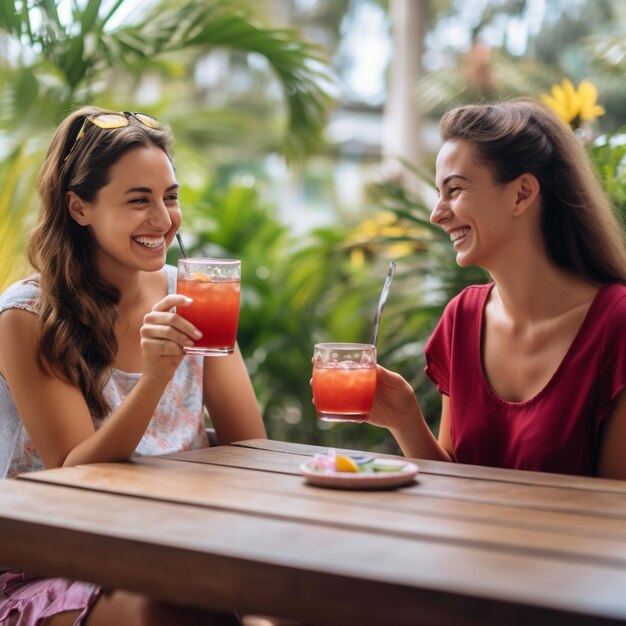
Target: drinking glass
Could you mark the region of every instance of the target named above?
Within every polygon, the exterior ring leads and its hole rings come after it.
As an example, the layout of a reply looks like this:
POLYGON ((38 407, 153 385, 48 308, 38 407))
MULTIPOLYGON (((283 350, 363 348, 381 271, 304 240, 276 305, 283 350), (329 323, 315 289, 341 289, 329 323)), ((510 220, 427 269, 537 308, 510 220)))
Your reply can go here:
POLYGON ((355 343, 317 343, 314 347, 312 382, 313 396, 319 419, 326 421, 341 421, 364 422, 368 420, 376 389, 376 349, 374 345, 355 343))
POLYGON ((233 353, 236 338, 240 305, 240 286, 241 264, 240 260, 224 259, 182 259, 178 260, 177 293, 191 298, 193 302, 189 307, 177 307, 177 313, 201 331, 203 335, 193 346, 183 348, 187 353, 208 356, 224 356, 233 353))

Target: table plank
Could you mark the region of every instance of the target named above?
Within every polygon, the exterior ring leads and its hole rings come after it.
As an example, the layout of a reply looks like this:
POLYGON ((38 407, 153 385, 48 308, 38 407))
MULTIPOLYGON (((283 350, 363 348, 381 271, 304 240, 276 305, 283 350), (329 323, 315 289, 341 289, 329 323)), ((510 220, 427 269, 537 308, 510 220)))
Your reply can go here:
MULTIPOLYGON (((468 476, 431 474, 421 472, 422 461, 418 461, 420 469, 417 486, 403 490, 403 493, 412 493, 418 490, 420 495, 427 495, 468 502, 510 506, 522 509, 538 509, 588 515, 609 516, 626 520, 626 493, 605 490, 602 483, 616 483, 621 486, 621 481, 601 481, 598 490, 592 491, 586 485, 580 488, 573 483, 566 488, 557 486, 550 474, 538 474, 546 478, 546 483, 540 483, 537 478, 534 483, 480 479, 472 473, 468 476)), ((230 446, 221 446, 158 457, 165 460, 192 462, 203 464, 219 465, 293 475, 299 475, 298 465, 310 457, 291 453, 280 453, 257 448, 230 446)), ((286 444, 293 450, 301 449, 293 444, 286 444)), ((587 478, 586 481, 600 480, 587 478)), ((516 473, 512 469, 506 473, 516 473)))
MULTIPOLYGON (((465 520, 474 522, 500 524, 510 527, 545 529, 567 534, 588 534, 592 536, 609 536, 621 540, 626 530, 626 526, 620 516, 603 515, 600 509, 587 508, 578 513, 547 510, 536 507, 515 506, 488 502, 473 502, 444 497, 437 493, 430 495, 434 488, 425 491, 423 483, 391 491, 345 491, 305 486, 304 479, 293 480, 286 476, 249 470, 243 473, 226 465, 214 465, 180 462, 176 462, 176 472, 194 471, 201 472, 214 472, 218 470, 223 473, 200 478, 204 486, 212 480, 228 479, 230 486, 263 494, 272 494, 276 493, 294 498, 314 499, 330 503, 349 502, 351 506, 359 505, 365 517, 370 515, 370 509, 383 510, 389 513, 414 513, 436 518, 465 520)), ((26 479, 54 481, 54 474, 40 472, 22 476, 26 479)), ((163 460, 158 458, 135 459, 135 464, 161 465, 163 460)), ((420 481, 433 479, 421 477, 420 481)))
POLYGON ((398 506, 394 502, 405 497, 387 491, 381 499, 380 493, 346 492, 334 498, 321 498, 317 496, 319 489, 303 485, 299 478, 277 474, 268 476, 256 471, 190 463, 178 463, 174 471, 169 463, 157 459, 143 459, 134 463, 96 464, 25 474, 23 479, 98 491, 254 514, 262 517, 295 521, 305 524, 330 526, 406 538, 474 546, 487 550, 535 553, 561 558, 603 563, 607 565, 626 567, 626 523, 609 518, 608 523, 599 525, 596 516, 563 516, 551 525, 537 512, 529 510, 506 523, 484 514, 479 518, 469 519, 459 515, 452 517, 443 515, 438 507, 442 499, 435 499, 430 510, 398 506))
MULTIPOLYGON (((601 491, 609 493, 626 493, 626 481, 600 478, 498 468, 428 460, 427 459, 409 459, 419 465, 422 473, 497 481, 566 488, 582 489, 596 492, 601 491)), ((326 453, 328 447, 264 439, 255 439, 235 442, 232 446, 264 450, 308 457, 312 456, 317 453, 326 453)), ((363 454, 365 451, 341 448, 334 448, 337 452, 347 454, 363 454)), ((405 458, 394 455, 376 453, 376 456, 391 458, 405 458)))
POLYGON ((0 558, 8 564, 118 586, 172 600, 222 610, 257 611, 336 626, 348 624, 403 626, 408 624, 474 626, 491 623, 586 626, 616 623, 626 620, 625 569, 517 553, 503 553, 396 536, 378 536, 374 542, 370 533, 184 505, 42 484, 32 481, 8 481, 0 483, 0 558))

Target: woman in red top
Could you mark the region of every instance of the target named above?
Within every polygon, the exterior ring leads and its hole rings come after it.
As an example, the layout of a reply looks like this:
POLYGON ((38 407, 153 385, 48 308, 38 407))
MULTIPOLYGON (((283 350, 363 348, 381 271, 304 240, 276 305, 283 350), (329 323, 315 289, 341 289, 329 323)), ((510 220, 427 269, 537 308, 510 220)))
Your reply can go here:
POLYGON ((488 270, 494 282, 468 288, 450 302, 425 349, 427 373, 442 395, 442 413, 438 440, 429 430, 408 382, 379 366, 377 392, 371 422, 389 428, 407 456, 494 466, 626 479, 626 457, 622 450, 626 435, 626 252, 621 229, 589 159, 569 127, 541 103, 529 100, 517 100, 498 104, 465 106, 449 111, 440 122, 444 143, 437 158, 436 181, 439 197, 430 219, 449 233, 460 266, 478 265, 488 270))

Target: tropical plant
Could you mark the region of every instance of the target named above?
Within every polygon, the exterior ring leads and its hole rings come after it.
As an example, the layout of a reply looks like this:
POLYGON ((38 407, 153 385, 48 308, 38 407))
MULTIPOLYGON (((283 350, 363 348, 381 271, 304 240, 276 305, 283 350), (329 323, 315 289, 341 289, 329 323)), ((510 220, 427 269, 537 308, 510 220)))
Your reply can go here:
POLYGON ((422 79, 413 91, 424 109, 436 117, 452 105, 488 99, 500 99, 543 92, 565 74, 578 81, 593 74, 595 84, 603 95, 603 104, 607 111, 602 122, 606 131, 614 131, 622 125, 626 111, 626 84, 622 79, 626 62, 623 54, 625 17, 622 0, 552 0, 539 6, 531 0, 520 0, 482 3, 480 7, 472 0, 456 0, 435 16, 429 41, 429 56, 439 59, 439 64, 422 79), (482 83, 465 73, 467 57, 473 52, 462 41, 496 40, 499 31, 501 44, 490 47, 480 71, 490 74, 490 80, 482 83), (512 23, 525 24, 526 37, 525 42, 509 35, 512 23), (465 31, 465 36, 445 37, 445 27, 456 33, 465 31), (480 88, 486 82, 490 89, 480 88))
POLYGON ((10 50, 12 41, 24 47, 16 63, 10 63, 4 79, 9 79, 3 99, 9 106, 4 109, 2 122, 25 122, 25 113, 34 107, 54 123, 63 111, 77 99, 84 101, 103 95, 108 99, 127 99, 113 90, 108 93, 103 88, 118 83, 125 75, 136 79, 146 72, 158 70, 165 79, 174 78, 182 69, 169 54, 187 50, 202 52, 220 46, 260 55, 265 58, 282 86, 288 115, 283 141, 285 152, 294 157, 318 148, 329 100, 321 85, 324 78, 323 59, 320 49, 299 39, 294 31, 261 27, 254 22, 249 4, 230 0, 210 0, 200 3, 190 0, 172 0, 144 5, 146 9, 116 25, 125 0, 117 0, 111 8, 105 0, 90 0, 82 6, 73 2, 71 20, 64 22, 59 12, 60 1, 17 2, 0 4, 0 33, 4 32, 5 45, 10 50))

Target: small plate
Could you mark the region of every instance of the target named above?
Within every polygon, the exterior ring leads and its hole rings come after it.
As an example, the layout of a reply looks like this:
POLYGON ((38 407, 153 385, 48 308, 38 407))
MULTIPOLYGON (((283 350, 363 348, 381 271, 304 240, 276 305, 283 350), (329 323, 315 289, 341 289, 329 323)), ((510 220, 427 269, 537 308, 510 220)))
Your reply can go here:
POLYGON ((419 470, 418 466, 410 462, 404 462, 404 466, 401 470, 393 471, 367 471, 354 473, 350 472, 333 472, 325 470, 316 470, 311 465, 309 460, 298 465, 301 473, 309 483, 317 486, 348 489, 384 489, 403 485, 412 482, 419 470))

